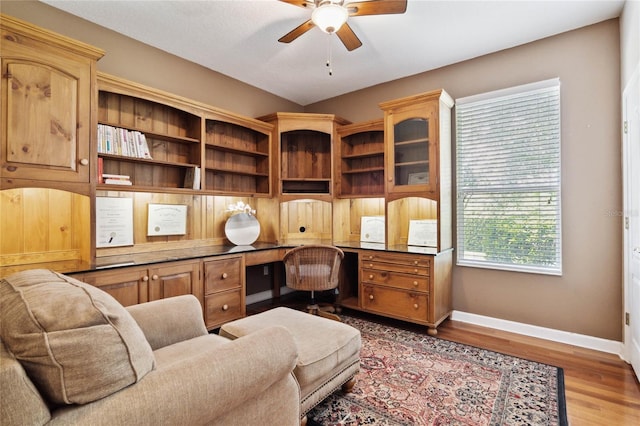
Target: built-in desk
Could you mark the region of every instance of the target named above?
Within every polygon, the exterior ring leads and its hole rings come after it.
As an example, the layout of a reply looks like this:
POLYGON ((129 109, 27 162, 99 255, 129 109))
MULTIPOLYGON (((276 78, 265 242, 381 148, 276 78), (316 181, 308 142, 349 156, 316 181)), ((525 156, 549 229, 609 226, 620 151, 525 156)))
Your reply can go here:
MULTIPOLYGON (((297 241, 289 244, 256 243, 251 246, 210 246, 191 249, 132 254, 97 258, 95 264, 70 275, 101 288, 111 294, 125 306, 180 294, 194 294, 202 303, 207 328, 215 328, 225 322, 245 316, 246 310, 246 267, 280 262, 288 248, 317 241, 297 241)), ((452 311, 451 286, 452 250, 441 252, 426 247, 392 246, 359 242, 334 242, 346 252, 341 272, 338 303, 345 307, 421 324, 429 327, 430 334, 435 334, 436 328, 452 311)), ((279 268, 274 268, 272 297, 279 297, 283 278, 279 268)))

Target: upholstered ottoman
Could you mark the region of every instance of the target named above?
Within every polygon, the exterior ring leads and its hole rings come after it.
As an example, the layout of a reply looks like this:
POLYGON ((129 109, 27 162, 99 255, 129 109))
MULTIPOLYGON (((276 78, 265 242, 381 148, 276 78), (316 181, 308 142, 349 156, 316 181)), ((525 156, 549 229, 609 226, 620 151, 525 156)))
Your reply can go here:
POLYGON ((221 328, 219 334, 230 339, 238 338, 269 326, 279 325, 288 329, 294 337, 298 350, 298 361, 294 373, 301 389, 301 415, 305 416, 307 412, 340 387, 346 392, 350 392, 356 382, 354 377, 359 370, 361 341, 360 331, 340 322, 283 307, 280 307, 225 324, 221 328))

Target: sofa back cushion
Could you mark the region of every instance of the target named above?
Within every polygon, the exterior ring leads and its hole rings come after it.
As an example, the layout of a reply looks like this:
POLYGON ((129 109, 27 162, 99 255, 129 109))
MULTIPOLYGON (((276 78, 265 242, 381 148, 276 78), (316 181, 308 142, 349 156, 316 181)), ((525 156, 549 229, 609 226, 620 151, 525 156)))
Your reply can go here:
POLYGON ((0 281, 0 336, 8 348, 20 362, 33 382, 46 399, 57 404, 82 404, 102 398, 138 381, 154 367, 154 358, 152 350, 134 319, 113 297, 97 288, 69 277, 44 269, 21 271, 0 281))

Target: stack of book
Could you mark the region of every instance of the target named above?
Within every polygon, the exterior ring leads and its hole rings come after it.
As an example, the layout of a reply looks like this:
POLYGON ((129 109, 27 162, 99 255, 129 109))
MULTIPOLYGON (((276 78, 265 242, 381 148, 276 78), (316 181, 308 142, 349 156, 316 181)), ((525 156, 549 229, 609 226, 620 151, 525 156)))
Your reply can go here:
POLYGON ((102 124, 98 124, 98 153, 111 154, 137 158, 152 159, 145 134, 138 131, 132 131, 125 129, 102 124))
POLYGON ((130 176, 126 175, 110 174, 103 173, 102 176, 102 182, 106 184, 123 185, 132 185, 132 183, 130 179, 130 176))

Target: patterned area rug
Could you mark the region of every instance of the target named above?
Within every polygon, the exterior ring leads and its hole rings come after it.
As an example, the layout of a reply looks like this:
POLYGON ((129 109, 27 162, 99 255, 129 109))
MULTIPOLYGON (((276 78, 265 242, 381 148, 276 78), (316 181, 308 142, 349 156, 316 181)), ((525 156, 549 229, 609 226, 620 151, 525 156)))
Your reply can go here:
POLYGON ((353 392, 346 395, 338 391, 308 413, 309 425, 317 426, 349 425, 382 425, 386 426, 409 425, 567 425, 563 375, 563 369, 436 338, 427 335, 379 324, 353 317, 343 316, 343 322, 358 328, 362 333, 361 369, 353 392))

